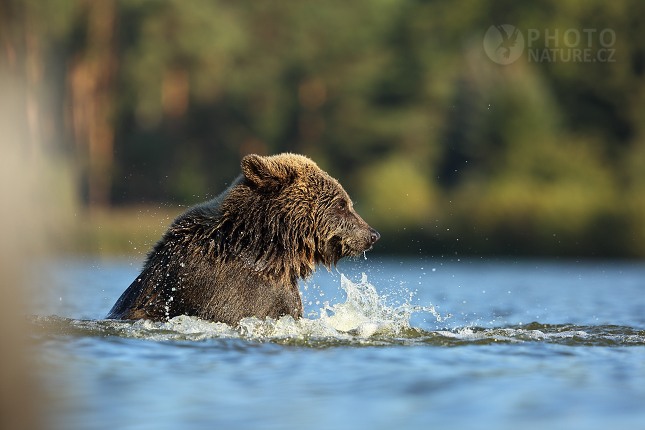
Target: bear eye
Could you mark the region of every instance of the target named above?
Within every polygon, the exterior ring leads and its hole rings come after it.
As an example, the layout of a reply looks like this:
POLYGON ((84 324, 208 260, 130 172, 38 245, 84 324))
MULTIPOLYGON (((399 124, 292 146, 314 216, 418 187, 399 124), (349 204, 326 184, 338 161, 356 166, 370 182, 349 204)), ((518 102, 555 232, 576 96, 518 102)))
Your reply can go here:
POLYGON ((336 204, 337 211, 344 212, 347 210, 347 203, 345 200, 341 199, 336 204))

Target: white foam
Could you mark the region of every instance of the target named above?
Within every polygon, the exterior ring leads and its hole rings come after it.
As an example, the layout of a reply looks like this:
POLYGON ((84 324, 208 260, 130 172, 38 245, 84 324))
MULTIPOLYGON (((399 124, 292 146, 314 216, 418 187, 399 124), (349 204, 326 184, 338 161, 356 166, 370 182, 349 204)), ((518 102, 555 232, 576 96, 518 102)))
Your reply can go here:
POLYGON ((348 296, 344 303, 336 303, 331 305, 327 301, 320 310, 319 318, 315 319, 304 318, 296 320, 289 316, 283 317, 276 321, 269 318, 263 321, 256 318, 245 318, 240 323, 240 332, 242 336, 259 337, 300 337, 304 336, 333 337, 341 339, 356 337, 369 337, 377 335, 397 336, 402 330, 410 328, 409 322, 412 314, 416 312, 430 312, 439 321, 444 321, 443 317, 437 313, 432 305, 425 307, 407 303, 397 306, 390 305, 385 301, 384 297, 379 295, 374 286, 367 281, 367 277, 363 272, 361 282, 354 283, 341 274, 341 286, 348 296))

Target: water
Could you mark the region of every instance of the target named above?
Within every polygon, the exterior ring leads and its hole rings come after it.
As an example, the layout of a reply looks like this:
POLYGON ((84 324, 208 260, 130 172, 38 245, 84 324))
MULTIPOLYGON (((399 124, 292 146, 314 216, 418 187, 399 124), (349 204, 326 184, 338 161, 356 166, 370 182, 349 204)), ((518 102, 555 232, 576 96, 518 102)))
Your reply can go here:
POLYGON ((138 261, 59 260, 43 264, 32 282, 35 314, 28 318, 44 388, 51 396, 48 423, 55 429, 248 429, 252 428, 299 429, 359 428, 380 429, 423 428, 514 429, 645 429, 645 264, 635 262, 454 259, 436 258, 397 260, 362 257, 339 265, 339 273, 322 270, 301 287, 307 317, 297 322, 288 317, 275 321, 244 320, 238 329, 183 316, 166 323, 107 321, 101 319, 138 273, 138 261))

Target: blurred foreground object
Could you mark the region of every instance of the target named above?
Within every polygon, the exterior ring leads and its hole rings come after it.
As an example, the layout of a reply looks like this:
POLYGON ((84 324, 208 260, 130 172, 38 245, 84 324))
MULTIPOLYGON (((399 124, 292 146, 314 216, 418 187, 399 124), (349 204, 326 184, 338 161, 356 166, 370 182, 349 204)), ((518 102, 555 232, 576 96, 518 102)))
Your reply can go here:
POLYGON ((14 87, 15 81, 4 69, 0 69, 0 93, 4 95, 0 101, 0 197, 2 201, 0 208, 0 224, 4 225, 3 239, 0 243, 0 333, 0 429, 32 429, 41 427, 37 410, 40 401, 33 377, 30 360, 25 357, 24 302, 22 283, 22 262, 27 258, 34 244, 31 239, 39 234, 38 218, 43 216, 41 211, 32 205, 36 183, 36 163, 25 144, 23 127, 25 122, 20 121, 18 110, 20 104, 15 96, 20 92, 21 87, 14 87))
POLYGON ((71 194, 68 171, 58 158, 54 149, 45 147, 47 139, 42 139, 43 119, 43 107, 41 95, 45 86, 45 79, 39 64, 31 55, 34 51, 30 34, 23 26, 24 17, 18 4, 0 2, 0 223, 3 228, 0 252, 0 429, 35 429, 43 427, 43 404, 46 400, 39 389, 34 357, 30 357, 28 346, 25 315, 29 314, 25 275, 34 270, 53 233, 65 237, 67 228, 62 214, 70 208, 71 194))

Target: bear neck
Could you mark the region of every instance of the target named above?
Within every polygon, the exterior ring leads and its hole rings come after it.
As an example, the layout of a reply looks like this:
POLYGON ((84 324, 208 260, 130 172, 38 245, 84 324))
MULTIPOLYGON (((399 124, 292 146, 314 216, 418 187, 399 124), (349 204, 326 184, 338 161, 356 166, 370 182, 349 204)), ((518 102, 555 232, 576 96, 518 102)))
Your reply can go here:
POLYGON ((242 190, 233 189, 222 203, 219 221, 216 230, 210 235, 216 239, 221 255, 227 258, 238 257, 244 265, 269 278, 289 280, 292 282, 309 277, 320 263, 328 265, 316 250, 320 241, 315 237, 316 226, 310 225, 312 219, 310 211, 291 207, 278 199, 255 192, 249 192, 247 188, 241 186, 242 190))

